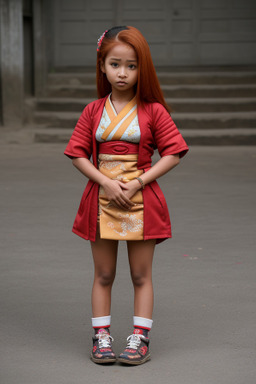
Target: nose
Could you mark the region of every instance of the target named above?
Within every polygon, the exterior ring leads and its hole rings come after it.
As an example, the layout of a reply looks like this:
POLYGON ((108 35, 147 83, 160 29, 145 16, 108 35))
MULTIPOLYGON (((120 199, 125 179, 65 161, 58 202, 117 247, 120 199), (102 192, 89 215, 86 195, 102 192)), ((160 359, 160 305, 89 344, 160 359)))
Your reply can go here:
POLYGON ((119 72, 119 74, 118 74, 120 78, 124 78, 127 77, 126 69, 124 67, 120 67, 119 72))

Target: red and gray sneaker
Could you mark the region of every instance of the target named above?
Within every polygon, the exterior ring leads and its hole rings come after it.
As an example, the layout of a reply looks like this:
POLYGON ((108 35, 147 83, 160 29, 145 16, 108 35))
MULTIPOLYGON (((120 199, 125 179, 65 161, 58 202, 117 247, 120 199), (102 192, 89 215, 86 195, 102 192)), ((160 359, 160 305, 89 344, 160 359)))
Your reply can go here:
POLYGON ((92 339, 93 341, 93 347, 91 355, 91 358, 94 363, 104 364, 107 363, 112 363, 116 362, 116 356, 112 349, 112 341, 114 341, 113 337, 112 337, 106 329, 102 328, 101 327, 92 339))
POLYGON ((126 348, 123 353, 119 354, 118 361, 125 364, 134 365, 139 365, 144 363, 148 360, 150 359, 149 346, 149 338, 144 336, 142 332, 136 331, 138 332, 134 333, 127 338, 128 343, 127 344, 126 348))

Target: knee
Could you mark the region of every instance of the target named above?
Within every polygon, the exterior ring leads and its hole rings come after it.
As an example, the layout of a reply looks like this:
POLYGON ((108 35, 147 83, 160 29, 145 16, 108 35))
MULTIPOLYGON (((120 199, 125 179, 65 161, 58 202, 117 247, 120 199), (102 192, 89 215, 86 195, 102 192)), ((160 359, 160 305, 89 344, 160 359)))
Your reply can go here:
POLYGON ((151 277, 139 272, 133 272, 132 270, 131 274, 131 278, 134 286, 137 287, 141 287, 147 283, 151 280, 151 277))
POLYGON ((115 278, 115 271, 103 271, 99 273, 98 272, 96 279, 100 285, 104 287, 111 286, 112 286, 113 283, 115 278))

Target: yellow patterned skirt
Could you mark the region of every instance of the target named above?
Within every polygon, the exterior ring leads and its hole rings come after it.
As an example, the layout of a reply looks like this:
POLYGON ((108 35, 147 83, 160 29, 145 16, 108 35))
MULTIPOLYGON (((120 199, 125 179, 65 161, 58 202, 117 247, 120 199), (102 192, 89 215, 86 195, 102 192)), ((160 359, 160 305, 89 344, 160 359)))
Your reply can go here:
MULTIPOLYGON (((125 240, 143 240, 143 198, 142 193, 139 189, 131 199, 135 204, 130 210, 123 210, 114 206, 107 199, 103 188, 100 186, 99 193, 99 213, 100 233, 100 237, 104 239, 125 240)), ((144 170, 138 170, 137 167, 138 154, 108 154, 100 153, 98 157, 99 171, 109 178, 119 180, 126 183, 141 175, 144 170)))

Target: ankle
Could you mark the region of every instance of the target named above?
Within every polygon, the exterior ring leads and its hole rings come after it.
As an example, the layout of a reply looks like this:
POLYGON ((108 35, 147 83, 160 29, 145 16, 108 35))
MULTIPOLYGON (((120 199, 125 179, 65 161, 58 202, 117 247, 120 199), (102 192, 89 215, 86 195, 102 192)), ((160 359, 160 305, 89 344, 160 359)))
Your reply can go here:
POLYGON ((153 322, 153 320, 151 319, 135 316, 133 317, 134 329, 134 334, 142 335, 147 338, 148 338, 149 330, 150 332, 153 322))
POLYGON ((101 327, 99 328, 94 328, 95 335, 97 334, 101 334, 106 333, 110 334, 110 332, 109 327, 101 327))
POLYGON ((133 335, 134 334, 141 335, 147 338, 149 337, 149 331, 150 330, 139 327, 135 326, 137 327, 134 327, 133 335))
POLYGON ((109 315, 110 316, 95 317, 91 319, 92 321, 92 327, 94 328, 95 334, 95 335, 99 333, 109 333, 109 330, 111 322, 111 316, 109 315))

